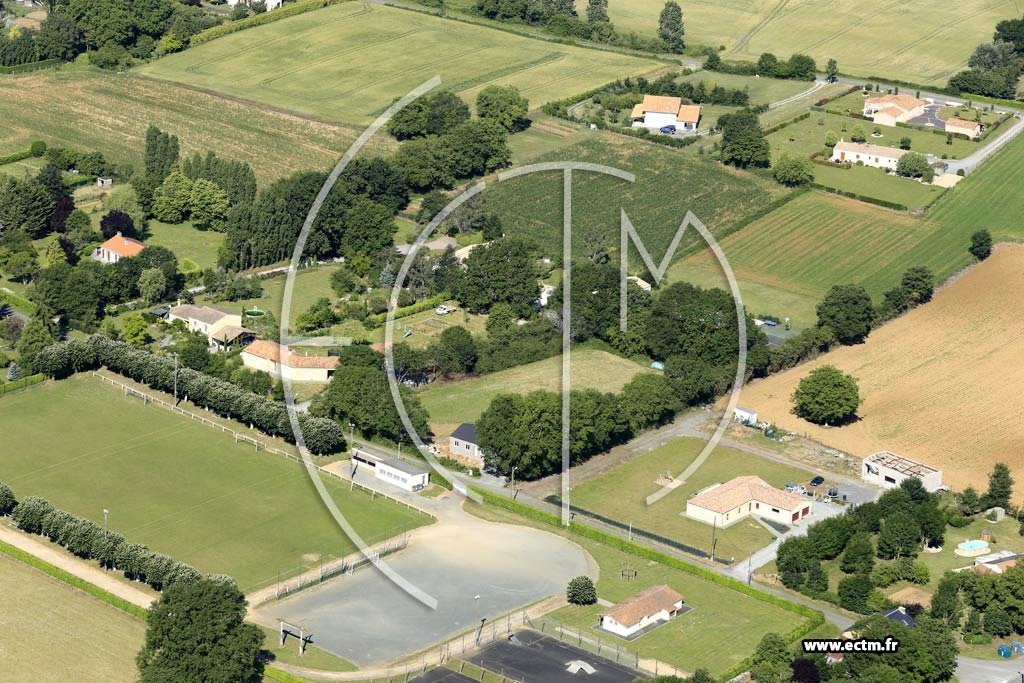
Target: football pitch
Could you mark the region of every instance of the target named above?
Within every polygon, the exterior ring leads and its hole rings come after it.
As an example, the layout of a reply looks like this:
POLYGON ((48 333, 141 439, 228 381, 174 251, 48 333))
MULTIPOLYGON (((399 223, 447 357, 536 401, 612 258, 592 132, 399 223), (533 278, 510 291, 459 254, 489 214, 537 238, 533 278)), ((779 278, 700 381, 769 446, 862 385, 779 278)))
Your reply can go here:
MULTIPOLYGON (((4 452, 0 467, 0 479, 11 486, 19 498, 38 494, 71 513, 103 523, 103 509, 109 509, 109 529, 204 571, 233 575, 245 593, 317 565, 321 556, 342 556, 356 550, 323 507, 302 465, 234 443, 233 437, 156 406, 148 406, 91 376, 80 375, 58 382, 51 382, 0 398, 0 431, 4 436, 4 452)), ((431 522, 432 518, 402 505, 349 488, 340 482, 325 480, 336 504, 369 544, 431 522)))
POLYGON ((556 44, 404 10, 355 2, 348 2, 239 32, 153 62, 139 69, 138 73, 346 123, 368 124, 396 99, 437 74, 445 87, 472 103, 480 89, 492 84, 517 86, 533 107, 625 77, 650 72, 662 65, 652 60, 556 44))
POLYGON ((0 552, 0 654, 0 667, 4 680, 33 681, 37 683, 61 683, 65 681, 104 681, 108 683, 133 683, 138 677, 133 656, 143 644, 145 623, 0 552))

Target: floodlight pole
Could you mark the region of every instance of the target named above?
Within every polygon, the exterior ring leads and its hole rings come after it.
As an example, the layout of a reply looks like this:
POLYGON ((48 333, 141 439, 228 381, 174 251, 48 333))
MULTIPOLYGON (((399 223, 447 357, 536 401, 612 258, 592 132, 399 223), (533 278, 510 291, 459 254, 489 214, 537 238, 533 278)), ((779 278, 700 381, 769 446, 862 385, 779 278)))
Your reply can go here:
POLYGON ((105 508, 103 509, 104 519, 104 532, 105 536, 108 536, 108 521, 109 509, 105 508))

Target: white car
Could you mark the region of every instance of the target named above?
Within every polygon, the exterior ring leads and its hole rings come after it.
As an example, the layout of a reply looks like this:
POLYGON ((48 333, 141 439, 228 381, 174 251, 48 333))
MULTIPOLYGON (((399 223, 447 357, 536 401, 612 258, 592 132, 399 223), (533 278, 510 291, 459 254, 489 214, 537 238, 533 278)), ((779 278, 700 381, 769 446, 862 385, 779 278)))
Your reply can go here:
POLYGON ((439 305, 435 310, 436 315, 446 315, 454 311, 455 309, 446 305, 439 305))

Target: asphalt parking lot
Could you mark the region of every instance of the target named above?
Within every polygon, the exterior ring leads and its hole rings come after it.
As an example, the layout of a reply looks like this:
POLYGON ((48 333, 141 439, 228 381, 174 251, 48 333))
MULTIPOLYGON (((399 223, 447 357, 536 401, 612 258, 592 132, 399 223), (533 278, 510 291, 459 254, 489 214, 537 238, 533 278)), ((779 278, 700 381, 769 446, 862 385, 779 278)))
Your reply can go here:
POLYGON ((445 668, 435 668, 421 676, 411 680, 409 683, 475 683, 475 679, 445 668))
POLYGON ((471 663, 499 674, 529 683, 573 683, 583 679, 591 683, 629 683, 645 675, 639 672, 532 630, 521 630, 509 637, 491 643, 469 659, 471 663))

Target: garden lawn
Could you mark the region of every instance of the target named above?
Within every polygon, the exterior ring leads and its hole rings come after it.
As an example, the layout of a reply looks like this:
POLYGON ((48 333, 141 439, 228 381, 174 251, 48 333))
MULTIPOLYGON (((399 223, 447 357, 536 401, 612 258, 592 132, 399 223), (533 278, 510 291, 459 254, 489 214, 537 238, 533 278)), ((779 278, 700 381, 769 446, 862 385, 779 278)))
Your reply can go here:
POLYGON ((615 53, 581 49, 386 6, 347 2, 233 34, 147 64, 136 71, 141 74, 206 89, 344 123, 367 125, 394 101, 433 76, 440 75, 444 86, 472 103, 480 89, 492 84, 516 86, 536 106, 628 76, 636 76, 659 68, 660 62, 615 53))
POLYGON ((39 683, 63 683, 67 681, 104 681, 108 683, 133 683, 139 678, 133 657, 143 644, 145 629, 143 622, 26 564, 0 553, 0 645, 0 671, 8 672, 7 680, 32 681, 39 683))
POLYGON ((152 219, 148 222, 146 244, 166 247, 176 254, 180 268, 184 273, 197 268, 187 268, 189 261, 200 269, 216 268, 218 251, 225 238, 224 233, 213 231, 203 231, 195 229, 190 222, 175 224, 166 224, 152 219))
MULTIPOLYGON (((624 208, 656 264, 661 261, 688 211, 692 211, 714 235, 723 235, 742 223, 751 214, 789 191, 772 181, 730 168, 700 156, 690 150, 677 150, 603 131, 557 153, 541 157, 542 161, 568 160, 607 165, 637 174, 635 183, 596 173, 577 171, 573 177, 573 244, 578 256, 590 242, 601 242, 614 254, 619 249, 620 209, 624 208)), ((486 193, 487 205, 501 215, 506 232, 537 243, 546 256, 554 257, 562 252, 563 204, 561 172, 545 172, 491 184, 486 193)), ((701 240, 695 229, 688 230, 675 257, 701 240)), ((631 261, 641 263, 635 249, 630 247, 631 261)))
MULTIPOLYGON (((24 178, 25 176, 34 177, 41 168, 46 164, 45 159, 38 157, 29 157, 29 158, 2 165, 0 165, 0 174, 4 174, 19 178, 24 178)), ((12 151, 22 151, 20 150, 9 150, 12 151)))
MULTIPOLYGON (((232 437, 159 407, 149 406, 90 376, 80 375, 60 382, 53 381, 0 399, 0 430, 4 435, 4 456, 0 466, 0 479, 10 485, 18 496, 41 495, 69 512, 103 523, 103 509, 110 509, 109 529, 204 571, 229 574, 247 592, 315 565, 320 556, 340 556, 356 550, 323 507, 303 468, 298 463, 236 444, 232 437)), ((431 521, 430 517, 328 480, 324 481, 342 511, 370 544, 431 521)))
MULTIPOLYGON (((807 90, 812 87, 811 83, 804 81, 767 78, 720 73, 705 71, 699 71, 692 74, 678 78, 676 82, 691 82, 696 84, 703 80, 707 91, 716 85, 730 89, 747 90, 750 98, 750 105, 768 104, 792 97, 807 90)), ((814 100, 820 99, 816 92, 814 100)))
MULTIPOLYGON (((318 299, 323 296, 335 302, 336 296, 330 286, 330 275, 343 266, 333 264, 327 264, 300 270, 296 274, 290 311, 290 325, 299 314, 307 310, 318 299)), ((284 290, 287 278, 285 273, 260 280, 263 290, 261 297, 231 302, 213 302, 203 295, 198 302, 233 310, 247 310, 257 307, 261 310, 273 313, 280 323, 284 290)))
MULTIPOLYGON (((802 623, 804 617, 698 577, 576 535, 565 536, 587 550, 598 564, 600 575, 597 585, 598 597, 613 602, 618 602, 653 585, 665 584, 680 592, 691 611, 630 643, 622 641, 606 633, 593 629, 604 606, 567 606, 545 617, 545 631, 549 633, 561 623, 595 642, 599 636, 604 644, 620 647, 623 651, 638 652, 641 657, 653 657, 688 671, 703 667, 715 674, 720 674, 752 653, 765 632, 785 634, 802 623), (626 566, 638 569, 636 581, 622 581, 621 572, 626 566)), ((529 524, 553 533, 566 534, 550 527, 527 521, 505 510, 466 502, 466 509, 474 514, 493 521, 529 524)))
MULTIPOLYGON (((694 475, 683 485, 653 505, 647 506, 646 498, 661 488, 655 481, 666 472, 676 477, 697 455, 706 443, 702 440, 686 437, 677 439, 642 456, 574 486, 572 490, 572 505, 668 538, 707 552, 711 547, 712 527, 684 516, 687 499, 698 490, 715 483, 726 482, 740 475, 757 475, 771 485, 781 488, 788 482, 807 480, 808 473, 804 470, 720 446, 694 475)), ((738 561, 770 543, 772 538, 766 529, 748 517, 724 529, 718 529, 715 556, 726 561, 738 561)))
MULTIPOLYGON (((138 169, 142 166, 146 130, 151 123, 179 137, 182 156, 214 150, 221 157, 250 163, 261 186, 298 170, 326 170, 333 166, 362 129, 311 119, 249 102, 243 102, 164 82, 85 67, 65 67, 0 78, 0 149, 5 153, 27 149, 33 140, 44 140, 48 145, 103 152, 108 161, 138 169)), ((380 153, 395 149, 394 142, 380 134, 371 140, 365 152, 380 153)))
MULTIPOLYGON (((420 391, 420 399, 430 415, 431 424, 448 425, 475 421, 498 393, 525 394, 536 390, 561 391, 561 355, 501 371, 456 381, 439 381, 428 385, 420 391)), ((602 350, 585 348, 572 350, 572 387, 576 389, 591 388, 606 392, 617 392, 638 373, 652 371, 640 364, 602 350)))

